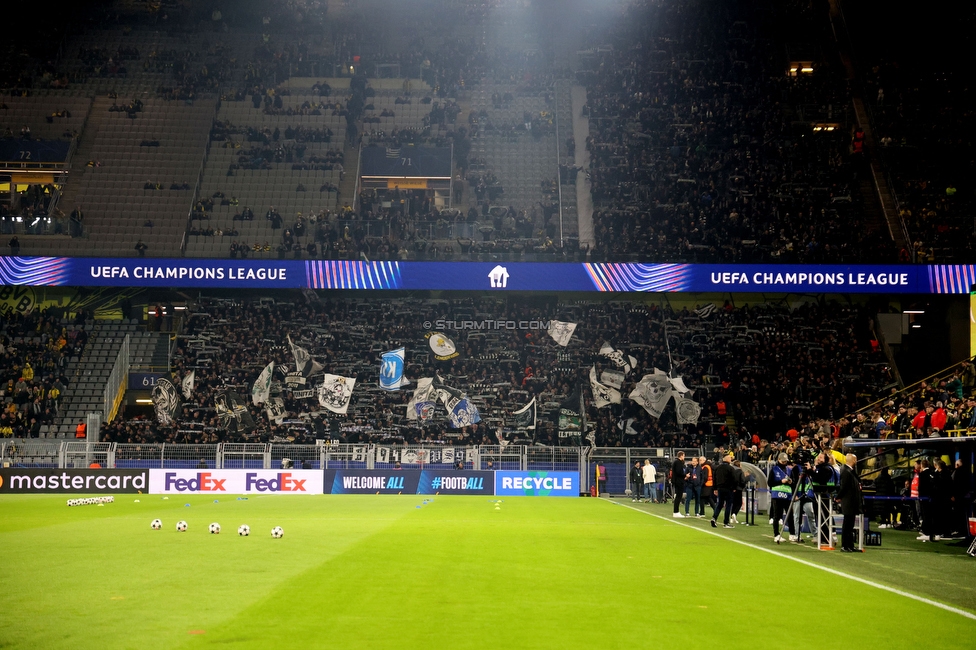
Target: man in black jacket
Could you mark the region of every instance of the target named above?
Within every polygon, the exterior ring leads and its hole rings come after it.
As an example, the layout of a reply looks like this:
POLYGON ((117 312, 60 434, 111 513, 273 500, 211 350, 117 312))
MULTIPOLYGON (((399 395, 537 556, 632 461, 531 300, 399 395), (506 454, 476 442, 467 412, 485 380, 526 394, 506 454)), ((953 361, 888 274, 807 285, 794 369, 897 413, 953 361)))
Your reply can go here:
POLYGON ((920 464, 920 470, 918 478, 918 498, 921 533, 916 539, 925 542, 938 541, 942 538, 937 535, 935 516, 935 495, 936 489, 935 482, 936 478, 928 459, 921 459, 920 464))
POLYGON ((957 459, 951 476, 952 480, 952 512, 951 531, 954 538, 965 538, 968 531, 968 516, 969 504, 972 499, 971 482, 969 470, 961 459, 957 459))
POLYGON ((685 473, 684 459, 685 455, 683 451, 679 451, 672 465, 671 472, 671 479, 674 491, 673 517, 682 519, 683 515, 679 512, 679 508, 684 492, 684 483, 685 473))
POLYGON ((727 454, 715 470, 713 482, 717 493, 717 503, 710 523, 713 528, 718 526, 716 522, 719 514, 725 508, 724 523, 724 528, 732 528, 730 521, 733 491, 737 488, 737 481, 735 469, 731 464, 733 454, 727 454))
POLYGON ((843 516, 842 535, 842 552, 856 552, 854 534, 855 517, 862 512, 861 504, 862 496, 860 481, 856 472, 857 457, 853 454, 847 454, 844 465, 841 469, 840 480, 837 498, 840 503, 843 516))

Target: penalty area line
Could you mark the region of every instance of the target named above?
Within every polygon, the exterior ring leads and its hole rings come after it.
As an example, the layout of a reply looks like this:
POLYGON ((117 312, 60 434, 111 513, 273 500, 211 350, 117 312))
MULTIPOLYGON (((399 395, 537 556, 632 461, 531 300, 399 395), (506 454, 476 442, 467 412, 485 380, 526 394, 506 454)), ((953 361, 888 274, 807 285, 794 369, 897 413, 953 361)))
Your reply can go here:
POLYGON ((612 505, 623 507, 652 517, 702 533, 786 559, 844 578, 881 590, 936 607, 972 620, 976 620, 976 614, 947 604, 847 573, 809 561, 741 540, 729 537, 707 529, 702 529, 682 522, 621 503, 610 501, 612 505))

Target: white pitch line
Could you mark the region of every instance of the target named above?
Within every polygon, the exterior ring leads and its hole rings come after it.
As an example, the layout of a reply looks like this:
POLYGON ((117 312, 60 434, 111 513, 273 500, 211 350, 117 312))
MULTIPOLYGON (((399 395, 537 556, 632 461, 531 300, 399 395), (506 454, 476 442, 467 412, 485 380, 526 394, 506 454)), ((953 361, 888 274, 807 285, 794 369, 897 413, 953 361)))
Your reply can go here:
POLYGON ((729 537, 710 530, 697 527, 621 503, 607 501, 612 504, 630 509, 640 513, 660 519, 664 521, 758 550, 814 568, 847 579, 939 608, 972 620, 976 620, 976 614, 950 605, 850 574, 796 557, 734 538, 729 537))

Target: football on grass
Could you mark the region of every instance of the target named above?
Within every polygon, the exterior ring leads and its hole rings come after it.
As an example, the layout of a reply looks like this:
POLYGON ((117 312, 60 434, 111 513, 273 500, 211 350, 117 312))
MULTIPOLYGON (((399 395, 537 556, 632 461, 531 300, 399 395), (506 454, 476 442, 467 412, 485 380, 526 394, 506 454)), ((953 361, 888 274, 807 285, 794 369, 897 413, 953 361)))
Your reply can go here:
POLYGON ((157 519, 152 520, 151 524, 151 528, 154 530, 159 530, 162 528, 162 524, 161 520, 157 518, 157 519))
POLYGON ((250 530, 249 526, 245 524, 246 525, 243 525, 239 526, 238 531, 239 536, 248 536, 250 532, 250 530))
POLYGON ((208 529, 211 534, 219 534, 221 529, 219 523, 214 522, 210 524, 208 529))
POLYGON ((179 521, 176 525, 176 528, 178 532, 186 532, 187 528, 187 522, 183 521, 179 521))
POLYGON ((277 526, 272 529, 271 533, 273 538, 281 538, 283 535, 283 529, 279 526, 277 526))

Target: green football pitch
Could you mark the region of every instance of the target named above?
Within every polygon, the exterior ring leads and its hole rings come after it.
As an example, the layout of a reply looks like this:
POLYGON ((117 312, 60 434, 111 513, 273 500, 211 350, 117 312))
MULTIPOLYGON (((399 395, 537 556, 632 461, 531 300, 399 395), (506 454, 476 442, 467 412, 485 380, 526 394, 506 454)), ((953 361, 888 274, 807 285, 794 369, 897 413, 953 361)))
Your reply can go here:
POLYGON ((65 498, 10 495, 0 499, 0 647, 49 648, 297 647, 406 648, 629 648, 667 646, 862 648, 972 647, 976 636, 976 560, 943 544, 917 545, 910 533, 889 533, 882 548, 857 556, 771 543, 768 526, 713 531, 704 520, 671 520, 670 508, 596 499, 503 498, 497 508, 492 497, 436 497, 428 504, 419 496, 225 497, 218 502, 200 497, 118 496, 113 504, 67 508, 65 498), (239 524, 251 526, 250 537, 237 537, 239 524), (222 534, 207 534, 210 522, 220 522, 222 534), (282 525, 285 537, 272 540, 270 530, 282 525), (151 519, 161 518, 163 530, 150 530, 151 519), (174 528, 181 518, 190 525, 184 534, 174 528))

